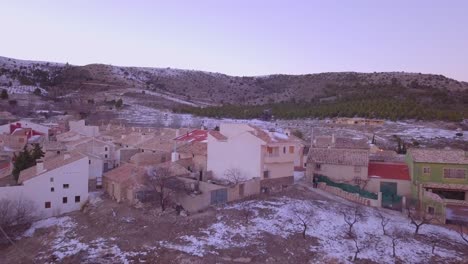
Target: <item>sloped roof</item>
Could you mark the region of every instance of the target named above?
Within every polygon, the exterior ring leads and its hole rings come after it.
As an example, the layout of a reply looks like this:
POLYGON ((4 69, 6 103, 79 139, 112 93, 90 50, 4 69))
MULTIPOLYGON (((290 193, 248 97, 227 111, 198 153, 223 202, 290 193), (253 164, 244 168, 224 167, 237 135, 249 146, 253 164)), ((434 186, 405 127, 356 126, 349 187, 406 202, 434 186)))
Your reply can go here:
POLYGON ((207 155, 207 143, 204 142, 194 141, 187 144, 185 144, 177 148, 177 151, 180 153, 185 153, 197 155, 207 155))
POLYGON ((215 138, 215 139, 220 140, 227 140, 227 137, 218 131, 212 130, 214 131, 209 131, 209 134, 215 138))
POLYGON ((404 163, 397 163, 377 162, 370 162, 369 165, 368 173, 369 177, 373 176, 377 176, 383 179, 410 180, 410 178, 408 166, 404 163))
POLYGON ((208 132, 207 130, 196 129, 179 136, 175 138, 174 139, 174 140, 181 141, 186 141, 191 142, 193 141, 202 142, 207 140, 208 132))
POLYGON ((86 156, 77 152, 69 152, 71 153, 64 154, 47 159, 43 163, 44 170, 38 174, 36 166, 21 171, 19 177, 18 182, 21 183, 28 180, 38 176, 46 172, 54 170, 58 168, 74 162, 86 157, 86 156), (65 159, 65 155, 69 155, 69 157, 65 159))
POLYGON ((341 137, 337 137, 335 138, 335 142, 333 144, 333 137, 331 136, 316 136, 318 137, 314 137, 313 146, 313 147, 318 148, 327 148, 329 147, 343 149, 369 149, 370 147, 366 139, 354 139, 341 137))
POLYGON ((327 164, 346 165, 361 166, 368 166, 368 150, 350 149, 339 149, 317 148, 311 148, 309 152, 308 162, 322 163, 327 164))
POLYGON ((461 150, 429 149, 420 149, 412 148, 408 150, 408 153, 412 158, 414 162, 432 163, 453 164, 461 164, 465 165, 468 164, 468 156, 465 151, 461 150))

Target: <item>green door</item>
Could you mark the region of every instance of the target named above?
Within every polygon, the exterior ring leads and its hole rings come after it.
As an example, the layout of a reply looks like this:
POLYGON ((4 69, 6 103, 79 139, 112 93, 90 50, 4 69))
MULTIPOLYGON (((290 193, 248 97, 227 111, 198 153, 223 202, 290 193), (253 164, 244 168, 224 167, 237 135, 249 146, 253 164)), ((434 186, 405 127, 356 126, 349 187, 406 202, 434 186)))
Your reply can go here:
POLYGON ((396 210, 401 210, 402 205, 401 202, 401 197, 397 195, 397 183, 391 182, 381 182, 380 185, 380 192, 382 192, 382 207, 383 207, 396 210))

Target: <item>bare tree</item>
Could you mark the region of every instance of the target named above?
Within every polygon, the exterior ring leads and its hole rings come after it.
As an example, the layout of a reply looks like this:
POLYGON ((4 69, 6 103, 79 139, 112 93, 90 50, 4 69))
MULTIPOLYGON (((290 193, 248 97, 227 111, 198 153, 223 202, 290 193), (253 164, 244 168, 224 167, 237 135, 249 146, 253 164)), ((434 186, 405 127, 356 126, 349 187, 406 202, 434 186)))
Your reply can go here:
POLYGON ((467 229, 466 226, 467 225, 459 224, 459 233, 462 239, 468 244, 468 237, 465 237, 465 233, 468 232, 468 230, 465 231, 465 229, 467 229))
POLYGON ((358 254, 361 252, 362 248, 359 243, 359 239, 358 235, 353 233, 351 237, 354 243, 355 247, 355 254, 353 260, 354 261, 356 261, 358 257, 358 254))
POLYGON ((365 216, 360 206, 357 205, 351 208, 341 210, 341 215, 342 213, 345 222, 348 226, 349 228, 347 232, 348 236, 351 237, 353 236, 353 232, 352 228, 357 222, 365 219, 365 216))
POLYGON ((392 245, 392 255, 395 259, 396 257, 396 247, 399 241, 400 241, 406 238, 407 236, 408 235, 401 230, 399 229, 393 229, 393 231, 386 235, 391 239, 392 245))
POLYGON ((422 210, 418 207, 414 208, 408 208, 408 216, 410 219, 410 223, 415 226, 415 233, 413 234, 417 235, 418 234, 421 227, 426 224, 430 224, 435 218, 435 216, 427 213, 423 210, 422 210))
POLYGON ((21 198, 13 200, 4 198, 0 200, 0 227, 6 228, 17 225, 21 225, 30 223, 35 220, 36 211, 32 201, 21 198))
POLYGON ((383 233, 383 235, 387 235, 386 228, 386 227, 388 224, 390 220, 388 217, 384 216, 381 212, 377 212, 377 216, 379 217, 381 221, 381 225, 383 233))
POLYGON ((149 168, 145 176, 145 181, 147 185, 158 197, 159 202, 162 211, 165 211, 169 202, 176 192, 181 190, 185 190, 185 186, 177 177, 173 176, 172 172, 168 168, 160 167, 157 168, 153 167, 149 168))
POLYGON ((295 217, 302 227, 302 235, 303 239, 306 239, 306 234, 307 230, 311 223, 315 214, 313 205, 309 202, 305 201, 301 204, 295 204, 293 208, 292 207, 292 211, 295 217))
POLYGON ((246 178, 239 169, 235 168, 230 168, 232 169, 227 169, 224 174, 225 178, 229 181, 230 184, 236 185, 245 181, 246 181, 246 178))

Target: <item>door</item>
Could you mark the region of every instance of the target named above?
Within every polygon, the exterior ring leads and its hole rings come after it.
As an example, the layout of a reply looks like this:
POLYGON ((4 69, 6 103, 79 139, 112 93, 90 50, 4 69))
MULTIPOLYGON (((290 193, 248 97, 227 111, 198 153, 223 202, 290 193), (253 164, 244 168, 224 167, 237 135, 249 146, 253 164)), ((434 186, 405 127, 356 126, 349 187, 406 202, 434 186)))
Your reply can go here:
POLYGON ((227 201, 227 189, 218 189, 220 190, 215 190, 211 191, 211 205, 218 204, 226 203, 227 201))
POLYGON ((383 207, 396 210, 401 210, 402 208, 401 199, 402 201, 401 196, 397 196, 397 183, 393 182, 380 182, 380 191, 382 194, 382 207, 383 207))

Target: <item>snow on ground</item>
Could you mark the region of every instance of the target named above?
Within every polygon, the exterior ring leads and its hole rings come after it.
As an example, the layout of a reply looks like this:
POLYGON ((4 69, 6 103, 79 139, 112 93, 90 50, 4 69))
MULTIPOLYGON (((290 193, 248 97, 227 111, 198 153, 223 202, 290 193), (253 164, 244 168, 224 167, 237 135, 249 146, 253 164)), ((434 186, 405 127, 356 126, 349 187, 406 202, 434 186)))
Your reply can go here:
POLYGON ((8 94, 32 94, 36 88, 39 88, 41 92, 42 95, 46 95, 48 92, 44 89, 38 86, 19 85, 15 85, 17 86, 10 86, 12 87, 4 86, 0 86, 0 90, 4 89, 7 90, 8 94))
MULTIPOLYGON (((199 230, 199 235, 186 235, 179 237, 177 243, 164 241, 160 242, 160 246, 185 252, 195 256, 203 256, 207 254, 217 254, 217 250, 255 245, 261 245, 266 242, 262 239, 262 234, 267 233, 285 238, 302 231, 301 226, 294 214, 293 209, 305 210, 309 203, 302 201, 284 197, 267 201, 249 201, 224 207, 218 210, 238 210, 249 209, 253 211, 256 216, 247 224, 236 222, 231 222, 228 216, 222 215, 218 216, 217 222, 205 229, 199 230), (265 209, 271 213, 266 214, 262 213, 265 209), (239 235, 244 239, 234 239, 239 235)), ((325 258, 335 258, 342 262, 347 262, 354 256, 355 248, 353 240, 346 238, 345 231, 347 226, 336 204, 320 201, 313 201, 312 206, 315 214, 306 235, 318 238, 319 245, 311 247, 310 251, 320 254, 325 258)), ((363 248, 358 257, 365 258, 381 263, 394 263, 395 259, 392 256, 392 241, 390 237, 382 235, 380 220, 375 214, 375 209, 365 207, 365 211, 368 216, 366 220, 356 223, 354 229, 359 238, 358 242, 363 248)), ((397 244, 396 253, 399 258, 409 263, 426 263, 432 255, 430 245, 413 238, 414 227, 410 225, 408 220, 397 212, 384 212, 385 215, 391 219, 388 230, 397 229, 406 233, 406 240, 399 240, 397 244)), ((462 262, 462 257, 455 251, 450 249, 450 243, 463 243, 456 232, 434 225, 423 225, 419 233, 427 235, 433 234, 443 241, 446 247, 440 246, 436 248, 435 254, 443 258, 462 262)))

